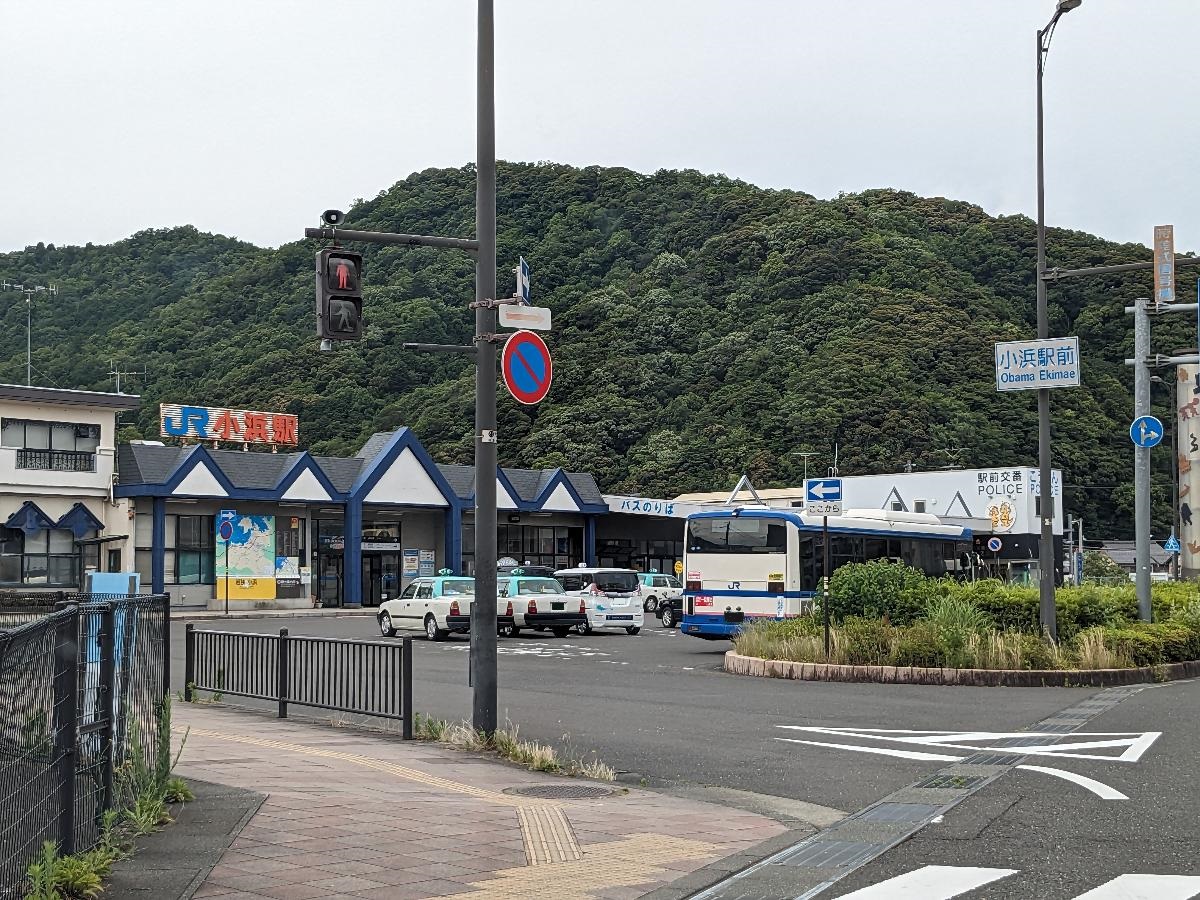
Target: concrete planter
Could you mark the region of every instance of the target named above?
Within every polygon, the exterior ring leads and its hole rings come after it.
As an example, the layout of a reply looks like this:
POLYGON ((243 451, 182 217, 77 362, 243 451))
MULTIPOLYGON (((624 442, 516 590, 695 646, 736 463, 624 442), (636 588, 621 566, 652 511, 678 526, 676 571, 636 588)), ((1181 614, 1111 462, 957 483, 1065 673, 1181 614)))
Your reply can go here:
POLYGON ((998 670, 901 667, 870 665, 840 665, 770 660, 740 655, 731 650, 725 653, 724 670, 732 674, 809 681, 864 682, 909 684, 1026 687, 1103 687, 1167 681, 1200 676, 1200 660, 1127 669, 1079 670, 998 670))

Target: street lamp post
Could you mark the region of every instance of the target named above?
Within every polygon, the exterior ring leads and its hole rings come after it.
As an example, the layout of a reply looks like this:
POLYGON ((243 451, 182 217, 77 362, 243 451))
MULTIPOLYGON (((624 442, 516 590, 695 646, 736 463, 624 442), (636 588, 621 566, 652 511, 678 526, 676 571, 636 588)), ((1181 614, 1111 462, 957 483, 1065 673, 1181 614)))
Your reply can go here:
MULTIPOLYGON (((1039 388, 1038 393, 1039 459, 1041 500, 1040 505, 1039 581, 1040 619, 1043 630, 1050 638, 1057 639, 1054 564, 1055 555, 1053 533, 1054 507, 1051 466, 1050 392, 1049 388, 1039 388)), ((1045 63, 1053 33, 1060 17, 1081 4, 1082 0, 1058 0, 1055 12, 1047 26, 1037 32, 1036 126, 1037 144, 1037 233, 1036 300, 1038 339, 1049 338, 1048 306, 1045 278, 1047 268, 1044 196, 1044 159, 1043 78, 1045 63)))

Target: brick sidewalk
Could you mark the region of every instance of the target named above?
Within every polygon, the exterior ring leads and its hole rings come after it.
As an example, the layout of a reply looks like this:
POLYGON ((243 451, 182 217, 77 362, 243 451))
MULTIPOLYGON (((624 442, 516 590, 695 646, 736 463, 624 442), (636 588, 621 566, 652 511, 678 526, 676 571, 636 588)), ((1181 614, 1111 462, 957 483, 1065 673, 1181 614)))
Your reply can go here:
POLYGON ((502 792, 518 786, 594 784, 529 772, 476 755, 360 731, 275 719, 259 713, 179 703, 173 711, 177 731, 190 728, 178 774, 267 793, 267 799, 194 896, 230 900, 406 900, 431 897, 516 898, 523 900, 624 900, 641 896, 720 859, 744 851, 785 831, 781 824, 753 813, 616 786, 614 795, 601 799, 546 800, 502 792))

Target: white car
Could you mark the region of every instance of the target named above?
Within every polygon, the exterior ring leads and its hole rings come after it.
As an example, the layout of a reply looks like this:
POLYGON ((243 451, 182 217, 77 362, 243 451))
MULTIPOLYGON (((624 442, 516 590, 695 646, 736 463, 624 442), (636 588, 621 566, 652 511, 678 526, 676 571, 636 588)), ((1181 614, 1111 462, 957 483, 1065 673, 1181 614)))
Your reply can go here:
POLYGON ((586 601, 581 598, 567 596, 561 584, 553 578, 524 575, 523 570, 518 568, 498 578, 498 622, 500 633, 508 637, 516 637, 522 628, 532 628, 539 631, 548 629, 557 637, 565 637, 572 629, 585 625, 587 620, 586 601))
POLYGON ((580 629, 586 634, 597 628, 623 628, 631 635, 638 634, 644 623, 641 585, 636 572, 630 569, 580 566, 576 568, 556 571, 555 578, 562 584, 566 595, 585 599, 588 619, 580 629))
POLYGON ((655 613, 663 603, 679 608, 683 595, 683 587, 679 579, 673 576, 654 572, 638 574, 644 596, 643 607, 646 612, 655 613))
POLYGON ((470 628, 471 608, 474 598, 474 578, 444 574, 443 576, 417 578, 406 587, 396 599, 382 602, 377 617, 381 633, 388 637, 394 636, 398 625, 410 625, 421 624, 429 640, 442 641, 452 632, 467 633, 470 628))

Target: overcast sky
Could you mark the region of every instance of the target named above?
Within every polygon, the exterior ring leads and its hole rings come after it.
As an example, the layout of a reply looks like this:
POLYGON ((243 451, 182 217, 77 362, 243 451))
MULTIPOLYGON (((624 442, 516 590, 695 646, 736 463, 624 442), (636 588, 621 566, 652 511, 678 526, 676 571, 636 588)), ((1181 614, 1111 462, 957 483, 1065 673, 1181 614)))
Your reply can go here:
MULTIPOLYGON (((187 224, 270 246, 297 239, 323 209, 374 195, 417 169, 462 165, 474 159, 475 4, 470 0, 194 0, 183 2, 0 0, 3 70, 0 85, 0 251, 37 243, 108 243, 142 229, 187 224)), ((1055 0, 496 0, 498 155, 501 159, 716 171, 763 186, 795 188, 823 198, 880 186, 967 200, 995 213, 1035 213, 1035 33, 1052 15, 1055 0)), ((1200 183, 1194 162, 1200 142, 1195 54, 1198 0, 1086 0, 1059 23, 1046 73, 1048 222, 1124 241, 1149 242, 1154 224, 1175 223, 1179 250, 1200 248, 1200 183)))

